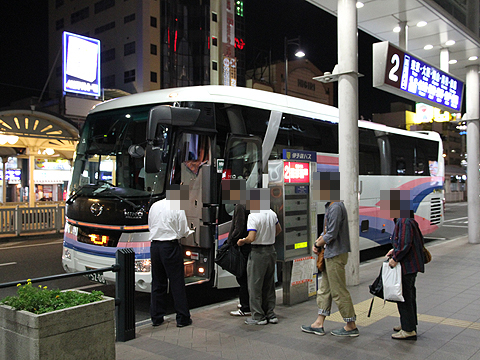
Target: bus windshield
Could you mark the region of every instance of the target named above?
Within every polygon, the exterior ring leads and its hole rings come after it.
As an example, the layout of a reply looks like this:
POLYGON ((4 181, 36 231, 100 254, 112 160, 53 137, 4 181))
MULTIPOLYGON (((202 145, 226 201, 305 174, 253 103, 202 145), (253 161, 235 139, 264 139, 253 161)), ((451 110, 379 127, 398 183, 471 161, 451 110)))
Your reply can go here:
MULTIPOLYGON (((137 197, 163 194, 165 186, 165 173, 167 164, 163 162, 159 173, 145 173, 143 153, 133 156, 129 152, 129 148, 133 145, 137 145, 144 149, 146 142, 146 129, 149 107, 130 108, 91 114, 87 118, 77 150, 74 166, 70 191, 78 192, 80 191, 86 195, 95 195, 99 197, 112 196, 112 191, 99 191, 98 188, 102 186, 111 190, 115 190, 114 194, 129 197, 137 197)), ((160 130, 161 136, 155 144, 161 148, 164 160, 168 158, 168 128, 164 127, 160 130)))

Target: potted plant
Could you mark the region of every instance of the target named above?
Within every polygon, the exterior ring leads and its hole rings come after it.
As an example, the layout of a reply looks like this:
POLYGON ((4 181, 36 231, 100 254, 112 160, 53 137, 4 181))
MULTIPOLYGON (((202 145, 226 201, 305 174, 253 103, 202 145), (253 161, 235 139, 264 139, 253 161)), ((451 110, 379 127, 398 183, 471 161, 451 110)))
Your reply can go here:
POLYGON ((29 279, 26 285, 18 286, 17 296, 6 297, 0 301, 0 359, 77 359, 115 359, 115 326, 114 319, 115 303, 113 298, 105 297, 99 290, 88 293, 74 290, 70 291, 51 290, 41 286, 34 287, 29 279))

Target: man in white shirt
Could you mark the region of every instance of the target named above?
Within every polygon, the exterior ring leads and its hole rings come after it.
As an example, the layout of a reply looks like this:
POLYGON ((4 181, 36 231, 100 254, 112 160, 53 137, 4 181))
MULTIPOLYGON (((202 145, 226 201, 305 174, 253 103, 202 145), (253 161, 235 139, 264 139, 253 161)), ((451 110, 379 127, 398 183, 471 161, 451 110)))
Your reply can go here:
POLYGON ((192 325, 185 288, 183 255, 180 243, 180 238, 188 236, 192 231, 188 227, 187 219, 182 205, 188 198, 188 186, 180 185, 171 185, 170 189, 166 191, 166 198, 153 204, 149 210, 148 223, 150 232, 149 239, 151 243, 150 253, 151 257, 151 265, 152 283, 150 312, 153 326, 158 326, 163 323, 166 312, 166 301, 168 282, 170 282, 170 290, 173 296, 177 327, 192 325))
POLYGON ((251 244, 252 248, 247 263, 247 276, 249 295, 250 309, 253 316, 244 322, 248 325, 266 325, 267 323, 278 324, 278 319, 274 312, 276 300, 275 289, 275 273, 276 253, 274 245, 276 236, 282 231, 281 225, 279 224, 277 215, 273 211, 269 209, 270 203, 270 198, 269 189, 250 189, 247 195, 247 207, 251 212, 248 217, 247 226, 248 234, 246 238, 239 239, 237 243, 240 247, 246 244, 251 244))

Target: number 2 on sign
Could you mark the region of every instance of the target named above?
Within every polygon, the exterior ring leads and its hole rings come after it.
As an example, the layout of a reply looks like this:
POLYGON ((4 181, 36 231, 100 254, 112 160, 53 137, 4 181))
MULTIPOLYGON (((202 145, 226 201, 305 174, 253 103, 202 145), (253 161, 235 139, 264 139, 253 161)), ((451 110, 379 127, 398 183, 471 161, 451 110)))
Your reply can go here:
POLYGON ((394 73, 399 69, 400 62, 400 58, 398 54, 393 54, 393 55, 391 58, 391 63, 394 64, 394 65, 390 71, 389 74, 389 79, 395 82, 399 81, 398 80, 398 76, 394 73))

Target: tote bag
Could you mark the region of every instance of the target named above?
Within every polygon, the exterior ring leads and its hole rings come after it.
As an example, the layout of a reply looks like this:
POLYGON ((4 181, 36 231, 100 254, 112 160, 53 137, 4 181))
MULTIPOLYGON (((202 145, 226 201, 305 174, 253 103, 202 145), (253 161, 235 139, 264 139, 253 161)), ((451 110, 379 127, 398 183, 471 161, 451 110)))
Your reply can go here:
POLYGON ((227 243, 226 243, 217 251, 217 255, 214 261, 223 269, 229 272, 238 277, 244 276, 246 269, 246 261, 244 256, 238 248, 227 243))

